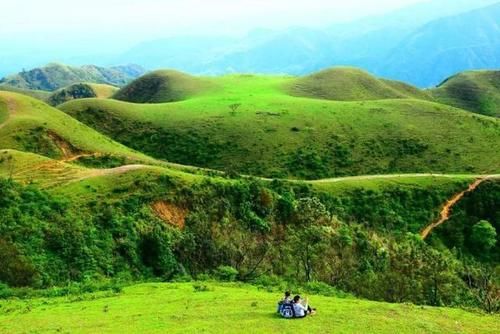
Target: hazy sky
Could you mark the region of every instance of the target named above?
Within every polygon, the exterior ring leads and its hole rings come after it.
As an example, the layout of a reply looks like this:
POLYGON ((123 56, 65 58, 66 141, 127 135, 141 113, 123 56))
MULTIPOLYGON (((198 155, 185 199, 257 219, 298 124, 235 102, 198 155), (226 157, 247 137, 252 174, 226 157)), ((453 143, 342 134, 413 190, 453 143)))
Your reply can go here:
POLYGON ((328 0, 142 0, 138 1, 126 0, 89 0, 81 1, 59 0, 0 0, 0 37, 51 33, 58 32, 60 38, 74 34, 112 36, 118 34, 123 38, 137 38, 146 34, 152 38, 175 34, 211 33, 216 32, 239 33, 259 27, 276 28, 299 25, 308 26, 318 26, 334 22, 351 20, 364 16, 385 12, 425 0, 348 0, 344 1, 328 0))

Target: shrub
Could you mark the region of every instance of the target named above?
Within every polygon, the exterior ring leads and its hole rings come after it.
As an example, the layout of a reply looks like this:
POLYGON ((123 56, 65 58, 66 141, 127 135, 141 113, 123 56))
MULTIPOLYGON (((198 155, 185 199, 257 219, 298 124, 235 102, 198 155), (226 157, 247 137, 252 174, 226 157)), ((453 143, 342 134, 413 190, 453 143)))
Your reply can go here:
POLYGON ((238 275, 238 270, 230 266, 220 266, 215 270, 214 274, 216 278, 222 281, 226 281, 230 282, 235 281, 238 275))

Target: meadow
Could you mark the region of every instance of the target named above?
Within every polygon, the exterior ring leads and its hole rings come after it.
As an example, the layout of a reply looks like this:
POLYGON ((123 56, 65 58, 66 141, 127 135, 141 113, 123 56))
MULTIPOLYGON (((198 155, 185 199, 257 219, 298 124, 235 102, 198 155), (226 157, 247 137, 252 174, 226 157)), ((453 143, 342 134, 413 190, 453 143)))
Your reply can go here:
POLYGON ((350 298, 329 297, 318 295, 309 295, 310 301, 318 310, 317 314, 309 318, 297 320, 283 320, 275 312, 276 304, 280 297, 279 291, 270 292, 249 285, 234 283, 223 283, 197 282, 193 283, 149 283, 127 287, 120 293, 105 292, 63 297, 0 301, 0 331, 7 333, 147 333, 229 333, 267 333, 271 332, 294 333, 298 332, 317 333, 333 332, 338 333, 358 333, 362 332, 377 333, 498 333, 500 320, 498 315, 488 315, 456 309, 415 306, 411 304, 390 304, 350 298))

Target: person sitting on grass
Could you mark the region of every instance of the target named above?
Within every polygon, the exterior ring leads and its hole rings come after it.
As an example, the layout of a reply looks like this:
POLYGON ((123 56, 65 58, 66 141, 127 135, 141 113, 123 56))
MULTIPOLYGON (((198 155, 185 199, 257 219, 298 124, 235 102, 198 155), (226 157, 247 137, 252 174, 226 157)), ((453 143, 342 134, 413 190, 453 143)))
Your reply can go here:
POLYGON ((279 314, 281 311, 282 305, 287 304, 292 302, 291 295, 290 291, 285 291, 283 299, 278 302, 278 306, 277 311, 279 314))
POLYGON ((305 305, 302 302, 302 298, 298 295, 296 295, 293 299, 293 304, 295 316, 297 318, 303 318, 307 316, 307 315, 311 315, 315 313, 315 309, 311 308, 308 304, 308 300, 306 298, 305 305))

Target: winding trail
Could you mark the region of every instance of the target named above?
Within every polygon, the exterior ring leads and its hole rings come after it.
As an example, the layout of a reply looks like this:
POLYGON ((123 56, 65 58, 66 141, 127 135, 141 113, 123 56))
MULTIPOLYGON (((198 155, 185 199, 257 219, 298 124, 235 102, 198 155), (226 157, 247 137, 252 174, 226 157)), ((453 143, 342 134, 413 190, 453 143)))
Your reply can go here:
POLYGON ((496 179, 500 178, 500 175, 491 175, 479 178, 469 185, 467 189, 455 195, 449 200, 445 204, 441 211, 439 220, 429 225, 424 229, 423 229, 421 233, 421 237, 425 240, 434 229, 439 226, 445 223, 450 218, 452 209, 467 193, 472 192, 480 186, 483 182, 487 180, 496 179))

